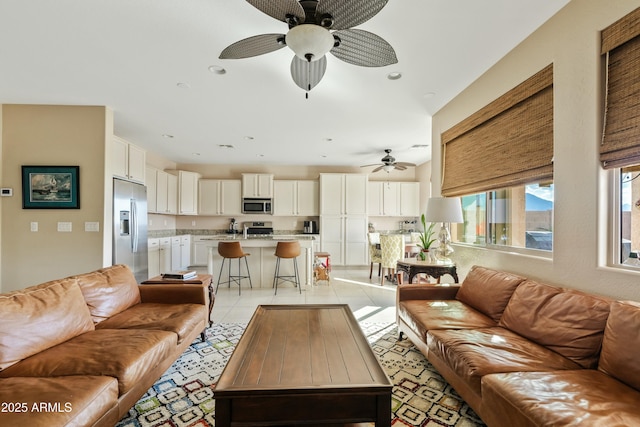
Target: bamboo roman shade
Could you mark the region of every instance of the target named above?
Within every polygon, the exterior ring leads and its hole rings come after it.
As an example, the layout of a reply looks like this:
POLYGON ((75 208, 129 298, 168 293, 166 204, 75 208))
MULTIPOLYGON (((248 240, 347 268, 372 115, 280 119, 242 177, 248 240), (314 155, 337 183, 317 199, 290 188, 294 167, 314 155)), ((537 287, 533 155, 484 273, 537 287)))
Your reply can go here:
POLYGON ((442 134, 443 154, 443 176, 442 195, 447 196, 456 196, 475 193, 553 179, 553 66, 552 64, 442 134))
POLYGON ((601 32, 602 45, 601 53, 606 54, 607 64, 607 76, 604 125, 603 136, 600 149, 600 159, 604 168, 616 168, 640 163, 640 7, 601 32))

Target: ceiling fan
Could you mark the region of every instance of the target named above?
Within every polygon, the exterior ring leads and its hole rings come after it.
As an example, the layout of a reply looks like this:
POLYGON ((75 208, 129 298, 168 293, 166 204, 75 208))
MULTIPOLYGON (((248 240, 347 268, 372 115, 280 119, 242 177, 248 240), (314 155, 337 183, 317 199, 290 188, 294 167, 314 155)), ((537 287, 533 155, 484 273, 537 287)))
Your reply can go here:
POLYGON ((287 24, 290 30, 285 34, 263 34, 250 37, 231 44, 221 52, 219 59, 238 59, 256 56, 275 51, 287 46, 295 53, 290 68, 294 82, 307 93, 322 80, 327 66, 326 53, 330 53, 342 61, 358 66, 379 67, 397 63, 397 58, 394 50, 390 44, 375 34, 364 30, 351 28, 367 21, 378 13, 386 4, 388 0, 246 0, 252 5, 266 14, 287 24))
POLYGON ((390 154, 392 150, 390 149, 384 149, 386 154, 381 160, 382 164, 374 164, 364 165, 360 167, 364 167, 379 166, 370 172, 374 173, 380 170, 383 170, 388 173, 395 169, 400 170, 405 170, 409 167, 415 167, 416 165, 412 163, 402 162, 396 162, 394 157, 390 154))

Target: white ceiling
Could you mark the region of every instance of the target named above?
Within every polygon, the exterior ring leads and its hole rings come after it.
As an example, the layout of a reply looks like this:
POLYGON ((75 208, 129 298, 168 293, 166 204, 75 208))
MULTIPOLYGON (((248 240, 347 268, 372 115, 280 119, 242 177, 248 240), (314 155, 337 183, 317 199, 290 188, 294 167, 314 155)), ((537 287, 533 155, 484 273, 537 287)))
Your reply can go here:
POLYGON ((287 25, 270 17, 243 0, 0 0, 0 104, 106 105, 114 109, 116 134, 177 163, 316 165, 360 165, 378 162, 388 147, 397 160, 421 164, 430 159, 431 148, 410 148, 415 145, 430 144, 430 117, 561 8, 569 0, 390 0, 378 15, 358 27, 381 36, 395 48, 399 63, 378 69, 348 65, 329 54, 326 75, 308 96, 292 80, 289 69, 293 53, 287 48, 258 57, 236 60, 218 60, 221 50, 237 40, 263 33, 286 33, 287 25), (208 68, 212 65, 226 68, 225 75, 213 74, 208 68), (389 72, 402 72, 402 78, 394 81, 387 79, 389 72))

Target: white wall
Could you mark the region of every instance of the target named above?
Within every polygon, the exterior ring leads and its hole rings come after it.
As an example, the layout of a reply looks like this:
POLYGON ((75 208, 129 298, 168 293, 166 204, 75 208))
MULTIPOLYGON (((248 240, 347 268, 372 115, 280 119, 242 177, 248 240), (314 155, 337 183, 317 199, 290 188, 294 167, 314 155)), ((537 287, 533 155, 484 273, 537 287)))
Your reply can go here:
POLYGON ((440 134, 550 64, 554 63, 554 175, 555 197, 554 249, 552 260, 457 245, 455 256, 463 276, 473 264, 477 264, 512 271, 538 280, 623 299, 640 300, 640 274, 632 272, 621 272, 606 266, 605 249, 611 234, 607 224, 608 199, 606 194, 608 173, 604 172, 599 165, 598 152, 602 126, 603 106, 603 60, 600 54, 600 31, 628 13, 640 6, 640 0, 573 0, 562 10, 437 113, 433 116, 433 153, 432 176, 434 193, 439 193, 441 185, 441 139, 440 134))

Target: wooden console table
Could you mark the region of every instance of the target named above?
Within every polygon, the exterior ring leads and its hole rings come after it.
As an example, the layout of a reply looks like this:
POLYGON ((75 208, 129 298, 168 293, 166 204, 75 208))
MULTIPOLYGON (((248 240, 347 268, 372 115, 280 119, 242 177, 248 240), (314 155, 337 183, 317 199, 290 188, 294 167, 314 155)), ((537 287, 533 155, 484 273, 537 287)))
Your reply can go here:
POLYGON ((408 274, 409 283, 412 283, 414 277, 418 274, 423 273, 435 278, 439 284, 442 275, 450 274, 456 283, 459 281, 455 264, 444 264, 425 261, 420 261, 413 258, 406 258, 397 262, 396 271, 399 272, 404 272, 408 274))
POLYGON ((344 305, 259 305, 245 330, 214 389, 216 427, 238 426, 313 425, 354 423, 374 421, 377 426, 389 427, 391 422, 391 399, 392 383, 383 370, 348 306, 344 305))

